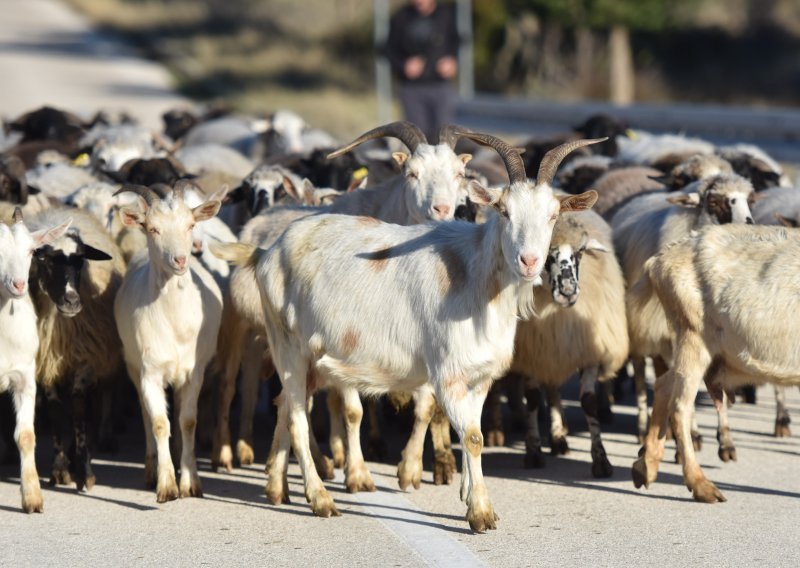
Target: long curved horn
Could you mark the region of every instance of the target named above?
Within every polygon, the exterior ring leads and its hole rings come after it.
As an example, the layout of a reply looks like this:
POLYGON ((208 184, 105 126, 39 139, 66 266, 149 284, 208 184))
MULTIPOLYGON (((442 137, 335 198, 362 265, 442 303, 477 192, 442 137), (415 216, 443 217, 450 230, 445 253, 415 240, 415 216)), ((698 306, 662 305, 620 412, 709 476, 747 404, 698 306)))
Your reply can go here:
POLYGON ((456 125, 446 124, 441 127, 438 134, 438 144, 445 144, 452 149, 454 149, 459 137, 459 132, 465 130, 456 125))
POLYGON ((562 144, 552 149, 546 153, 541 162, 537 176, 536 184, 551 183, 562 160, 571 152, 576 149, 581 147, 606 141, 609 137, 603 137, 605 138, 576 140, 562 144))
POLYGON ((176 199, 184 199, 185 192, 187 188, 197 190, 201 195, 203 192, 197 185, 191 181, 187 179, 182 179, 175 181, 172 191, 176 199))
POLYGON ((156 191, 147 186, 132 184, 125 184, 118 190, 114 192, 113 196, 119 195, 120 193, 127 192, 132 192, 142 197, 149 207, 152 207, 155 202, 161 198, 156 191))
POLYGON ((527 181, 524 163, 518 149, 511 146, 499 138, 488 134, 474 132, 456 127, 453 127, 453 135, 460 137, 465 137, 496 150, 503 161, 509 176, 510 183, 521 182, 527 181))
POLYGON ((413 153, 419 144, 428 143, 424 134, 417 126, 410 122, 406 121, 397 121, 381 126, 375 128, 363 134, 347 145, 327 155, 327 159, 333 159, 342 155, 361 144, 369 140, 384 137, 393 137, 402 141, 409 149, 413 153))

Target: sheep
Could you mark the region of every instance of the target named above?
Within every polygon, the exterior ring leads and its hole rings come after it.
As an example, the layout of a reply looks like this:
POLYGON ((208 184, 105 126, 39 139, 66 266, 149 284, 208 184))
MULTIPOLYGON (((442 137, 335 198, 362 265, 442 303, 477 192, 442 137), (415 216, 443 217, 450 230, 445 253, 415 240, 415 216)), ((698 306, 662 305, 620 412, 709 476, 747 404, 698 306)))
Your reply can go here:
POLYGON ((14 439, 19 449, 21 466, 21 498, 22 508, 26 513, 43 512, 43 501, 35 459, 35 444, 34 417, 36 397, 36 362, 39 345, 34 306, 28 293, 28 279, 33 251, 61 237, 69 228, 69 221, 31 233, 24 224, 21 210, 16 208, 11 226, 0 222, 0 319, 0 391, 12 391, 16 421, 14 439))
POLYGON ((667 420, 671 419, 676 440, 683 459, 683 478, 695 500, 710 503, 726 500, 715 484, 708 480, 699 466, 690 436, 689 425, 695 398, 702 379, 717 406, 724 404, 722 395, 741 385, 770 382, 779 386, 800 385, 800 360, 796 345, 797 327, 794 319, 785 315, 796 313, 800 302, 797 274, 800 269, 800 233, 782 226, 708 226, 669 247, 646 263, 642 277, 632 289, 633 296, 657 294, 677 339, 673 366, 656 380, 651 424, 639 458, 631 467, 635 487, 648 487, 656 480, 659 462, 663 454, 667 420))
POLYGON ((47 196, 62 200, 82 186, 99 180, 89 169, 68 163, 51 163, 38 165, 27 172, 26 179, 28 184, 36 187, 47 196))
POLYGON ((618 161, 638 165, 647 165, 666 172, 689 157, 696 154, 710 155, 715 153, 715 148, 713 144, 704 140, 679 135, 667 134, 653 134, 635 129, 629 136, 616 136, 619 149, 617 156, 618 161))
POLYGON ((719 147, 716 151, 717 155, 729 162, 736 173, 752 181, 755 191, 760 191, 773 187, 789 187, 790 183, 781 166, 762 150, 758 147, 750 144, 737 144, 729 146, 719 147))
POLYGON ((234 178, 241 179, 248 175, 254 168, 253 162, 237 151, 229 147, 217 144, 206 144, 183 147, 175 152, 174 157, 183 165, 185 169, 197 175, 209 172, 221 172, 234 178))
POLYGON ((183 200, 184 183, 179 181, 165 197, 158 196, 157 189, 125 184, 119 191, 132 191, 140 196, 139 206, 121 207, 120 214, 125 226, 140 226, 147 233, 148 251, 140 253, 130 264, 115 301, 114 314, 129 375, 139 394, 146 436, 145 481, 149 486, 156 485, 157 502, 161 503, 183 497, 203 495, 194 453, 197 401, 206 367, 214 354, 222 308, 221 292, 212 277, 191 254, 191 230, 196 223, 212 218, 219 210, 225 191, 218 192, 198 207, 190 209, 183 200), (170 431, 164 390, 168 385, 173 387, 177 401, 177 411, 182 437, 181 470, 180 485, 176 486, 174 469, 170 456, 169 441, 170 431))
MULTIPOLYGON (((113 303, 126 269, 121 253, 104 227, 88 212, 63 207, 50 209, 29 220, 29 226, 34 229, 60 224, 66 219, 72 219, 72 227, 68 233, 37 250, 30 277, 32 298, 38 317, 37 326, 40 344, 37 356, 37 383, 44 389, 52 424, 55 453, 50 480, 51 484, 69 484, 72 476, 78 490, 91 489, 95 482, 87 438, 87 398, 93 389, 107 389, 122 370, 121 346, 113 316, 113 303), (73 433, 71 463, 62 444, 62 433, 65 429, 73 433), (65 394, 71 404, 67 413, 71 417, 72 429, 62 408, 61 396, 65 394)), ((100 438, 109 437, 110 416, 103 416, 100 438)))
MULTIPOLYGON (((627 285, 632 286, 641 276, 644 262, 668 244, 687 235, 693 230, 709 224, 753 223, 749 205, 755 200, 752 185, 745 179, 735 174, 711 176, 691 184, 681 193, 651 193, 632 200, 618 210, 611 222, 614 232, 614 245, 621 262, 627 285)), ((631 354, 635 358, 659 354, 664 362, 671 359, 673 337, 661 307, 655 296, 645 300, 641 299, 633 304, 628 298, 627 307, 631 354)), ((644 437, 647 421, 647 406, 643 363, 635 361, 639 436, 644 437)), ((699 433, 694 438, 699 445, 699 433)), ((727 443, 720 440, 723 447, 727 443)))
MULTIPOLYGON (((555 226, 544 270, 545 280, 549 285, 534 288, 534 298, 537 316, 518 324, 511 372, 527 377, 529 408, 528 430, 525 461, 526 467, 540 467, 544 465, 537 415, 540 386, 557 397, 560 386, 580 368, 580 399, 591 433, 592 474, 596 477, 610 477, 613 471, 602 444, 597 413, 596 382, 611 379, 627 360, 629 349, 625 308, 625 286, 622 272, 613 252, 611 229, 596 212, 588 211, 560 216, 555 226)), ((566 432, 561 423, 560 402, 551 406, 551 445, 554 454, 567 453, 566 432)))
MULTIPOLYGON (((491 145, 501 154, 509 171, 510 187, 489 190, 473 182, 468 188, 472 201, 496 208, 485 225, 455 222, 402 227, 363 217, 322 214, 298 220, 266 251, 253 250, 247 263, 255 267, 271 353, 282 382, 289 427, 277 431, 279 450, 272 461, 277 471, 285 471, 290 435, 303 472, 306 496, 315 515, 326 517, 339 514, 311 462, 306 411, 307 384, 313 389, 328 383, 339 388, 345 402, 348 451, 359 446, 360 412, 353 412, 360 391, 375 395, 394 390, 409 392, 429 383, 464 444, 465 467, 460 494, 468 504, 467 520, 476 533, 496 528, 496 519, 483 479, 480 461, 483 439, 480 429, 480 410, 493 379, 501 375, 511 363, 518 311, 530 315, 530 285, 540 278, 553 226, 560 212, 589 209, 596 198, 595 192, 556 198, 549 184, 560 161, 569 151, 596 141, 578 141, 559 147, 544 158, 535 184, 528 181, 519 152, 493 136, 457 130, 456 134, 491 145), (381 298, 393 298, 394 309, 387 312, 381 298)), ((362 460, 357 468, 348 458, 349 475, 370 479, 362 460)), ((269 501, 281 503, 284 487, 279 483, 270 490, 269 501)))
POLYGON ((26 170, 25 166, 21 160, 15 156, 10 156, 6 157, 0 157, 0 200, 24 205, 28 202, 29 193, 38 193, 38 188, 29 188, 26 177, 26 170))
POLYGON ((262 157, 296 153, 306 153, 318 148, 335 146, 337 141, 327 133, 318 129, 313 129, 298 115, 291 111, 282 109, 275 112, 269 120, 267 129, 261 135, 264 140, 264 153, 262 157))
MULTIPOLYGON (((795 228, 800 226, 800 191, 794 188, 775 187, 766 190, 759 194, 760 199, 756 202, 753 208, 753 216, 756 224, 765 225, 780 224, 787 227, 795 228)), ((775 389, 776 403, 776 416, 774 432, 775 437, 787 437, 791 435, 790 428, 791 419, 786 406, 784 389, 776 385, 775 389)))
POLYGON ((127 162, 134 159, 148 159, 157 157, 159 152, 165 150, 165 143, 158 137, 145 128, 132 124, 100 125, 87 132, 81 141, 81 147, 91 147, 91 162, 95 167, 114 171, 118 170, 127 162))
MULTIPOLYGON (((406 225, 424 222, 433 219, 453 219, 459 192, 463 191, 462 187, 465 165, 470 159, 469 155, 456 156, 453 150, 455 143, 452 126, 444 126, 440 133, 440 144, 434 145, 428 144, 423 133, 413 124, 401 121, 378 127, 369 131, 329 156, 335 158, 370 140, 386 136, 396 137, 405 143, 411 153, 395 152, 395 158, 403 167, 403 174, 387 180, 380 185, 367 190, 353 192, 336 200, 332 205, 324 209, 292 208, 269 213, 268 217, 255 217, 240 235, 240 242, 266 247, 282 233, 288 224, 302 216, 323 212, 368 216, 388 222, 406 225)), ((244 317, 238 333, 225 333, 219 349, 222 360, 227 361, 222 379, 217 431, 211 464, 232 469, 232 452, 230 444, 229 420, 230 406, 235 390, 235 379, 240 359, 241 347, 252 327, 260 331, 263 324, 252 326, 244 317)), ((231 309, 242 314, 253 313, 252 299, 258 297, 252 279, 237 279, 235 269, 231 284, 231 309)), ((246 439, 236 447, 241 462, 247 463, 252 461, 252 448, 246 439)), ((337 464, 343 461, 343 443, 334 441, 334 457, 337 464)), ((333 405, 334 424, 338 426, 338 409, 333 405)), ((339 440, 339 431, 334 430, 334 440, 339 440)), ((265 197, 255 198, 256 203, 269 198, 265 197)), ((260 368, 252 370, 256 375, 260 368)))

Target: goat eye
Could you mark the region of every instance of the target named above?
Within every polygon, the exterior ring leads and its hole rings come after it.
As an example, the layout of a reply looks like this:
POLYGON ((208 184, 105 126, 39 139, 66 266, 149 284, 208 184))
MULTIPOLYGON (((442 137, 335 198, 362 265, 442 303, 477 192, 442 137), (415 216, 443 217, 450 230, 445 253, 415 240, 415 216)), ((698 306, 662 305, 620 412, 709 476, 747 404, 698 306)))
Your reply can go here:
POLYGON ((558 214, 552 214, 549 220, 551 222, 555 222, 558 216, 558 214))
POLYGON ((194 229, 195 225, 194 223, 190 225, 189 224, 188 230, 191 231, 194 229))
POLYGON ((157 228, 153 227, 148 227, 148 233, 156 235, 161 233, 160 232, 157 228))
POLYGON ((732 198, 734 199, 731 199, 731 204, 736 204, 736 200, 737 202, 736 198, 732 198))

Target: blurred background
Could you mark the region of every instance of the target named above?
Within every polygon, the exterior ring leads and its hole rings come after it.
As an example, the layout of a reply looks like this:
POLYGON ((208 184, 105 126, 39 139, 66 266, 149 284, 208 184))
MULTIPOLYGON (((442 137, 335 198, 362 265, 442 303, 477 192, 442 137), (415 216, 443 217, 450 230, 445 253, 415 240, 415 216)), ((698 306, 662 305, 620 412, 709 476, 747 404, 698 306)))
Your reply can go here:
MULTIPOLYGON (((487 93, 559 101, 611 101, 618 104, 679 102, 791 107, 800 104, 800 3, 796 0, 460 0, 457 9, 470 11, 471 33, 461 33, 466 50, 462 50, 460 91, 463 97, 487 93)), ((223 100, 248 113, 287 107, 300 113, 309 123, 346 138, 382 120, 376 94, 385 84, 376 84, 376 30, 380 37, 383 16, 401 5, 403 1, 374 0, 65 0, 102 30, 122 35, 146 56, 166 64, 180 93, 195 100, 223 100)))

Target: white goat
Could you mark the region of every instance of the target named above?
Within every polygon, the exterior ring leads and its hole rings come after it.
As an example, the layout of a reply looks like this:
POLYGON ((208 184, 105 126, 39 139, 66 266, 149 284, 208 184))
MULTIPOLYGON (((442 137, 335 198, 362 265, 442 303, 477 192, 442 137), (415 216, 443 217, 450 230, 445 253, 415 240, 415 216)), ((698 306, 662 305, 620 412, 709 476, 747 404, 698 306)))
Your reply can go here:
POLYGON ((717 406, 724 405, 723 394, 745 384, 761 384, 768 382, 783 386, 800 385, 800 352, 797 348, 798 331, 796 318, 786 316, 800 310, 800 288, 797 277, 800 266, 800 231, 780 227, 753 226, 710 226, 668 248, 645 264, 643 279, 632 289, 631 294, 649 296, 654 290, 664 308, 677 339, 673 366, 656 380, 652 419, 641 456, 633 465, 633 481, 637 488, 654 483, 663 453, 667 421, 670 417, 683 462, 684 481, 696 500, 710 503, 726 500, 718 488, 706 478, 697 461, 690 434, 691 415, 700 383, 703 379, 717 406))
MULTIPOLYGON (((544 158, 536 183, 528 182, 519 152, 493 136, 461 131, 457 134, 494 146, 506 162, 511 184, 505 189, 487 189, 474 182, 469 185, 470 198, 480 205, 492 205, 496 211, 483 226, 459 222, 403 227, 364 217, 320 215, 296 221, 269 250, 251 255, 263 301, 268 338, 276 368, 284 385, 289 426, 275 433, 282 438, 274 462, 285 472, 290 435, 304 474, 305 493, 315 514, 323 516, 339 515, 311 461, 306 410, 308 390, 328 383, 339 388, 345 402, 358 399, 359 391, 377 395, 394 390, 409 392, 429 383, 463 442, 465 465, 461 493, 468 506, 467 519, 477 533, 495 528, 497 518, 489 500, 481 469, 482 434, 480 428, 480 413, 491 382, 502 374, 511 363, 518 313, 531 315, 531 283, 539 280, 558 212, 589 209, 596 199, 596 192, 556 198, 549 184, 561 159, 572 150, 595 141, 575 141, 553 150, 544 158), (382 298, 392 298, 393 309, 388 311, 382 298)), ((362 416, 347 412, 348 446, 360 446, 357 427, 362 416)))
MULTIPOLYGON (((239 238, 242 242, 263 247, 269 246, 291 222, 302 216, 323 212, 368 216, 388 222, 406 225, 453 218, 459 196, 463 192, 465 167, 470 158, 468 154, 456 155, 453 150, 455 143, 452 125, 441 128, 439 145, 428 144, 424 135, 416 126, 407 122, 397 122, 372 129, 329 156, 335 157, 351 150, 369 140, 387 136, 399 138, 411 152, 394 152, 394 158, 403 168, 403 172, 370 189, 355 191, 339 198, 328 208, 284 208, 277 210, 266 209, 265 215, 256 217, 245 226, 239 238)), ((244 369, 243 383, 250 385, 250 391, 257 390, 251 385, 262 369, 257 357, 247 353, 242 357, 242 345, 249 345, 248 350, 259 345, 246 338, 261 331, 263 324, 253 325, 246 315, 257 312, 251 300, 259 297, 251 278, 237 279, 235 270, 231 287, 231 302, 226 302, 240 317, 236 318, 227 308, 224 326, 231 331, 223 335, 219 351, 225 366, 220 401, 216 441, 212 455, 212 464, 232 469, 229 423, 230 405, 235 393, 235 378, 241 361, 250 362, 249 369, 244 369), (242 320, 229 325, 230 318, 242 320)), ((336 464, 344 463, 343 423, 340 417, 341 408, 335 395, 329 399, 333 425, 331 445, 336 464)), ((252 463, 252 447, 249 440, 243 438, 237 446, 237 453, 241 463, 252 463)), ((253 172, 252 186, 249 191, 260 201, 271 197, 258 191, 257 179, 269 173, 266 169, 259 168, 253 172)), ((346 413, 362 415, 363 410, 356 396, 348 401, 359 408, 345 408, 346 413)), ((371 482, 361 484, 354 481, 347 485, 354 491, 361 487, 372 488, 371 482)), ((353 456, 347 463, 354 463, 354 473, 364 468, 357 463, 364 461, 353 456)), ((280 481, 282 473, 270 477, 280 481)), ((251 432, 249 423, 243 431, 251 432)))
POLYGON ((191 254, 192 230, 195 224, 212 218, 220 208, 224 190, 215 194, 207 201, 191 210, 182 199, 186 183, 178 181, 171 193, 162 198, 148 187, 126 185, 119 191, 133 191, 141 197, 140 208, 127 206, 119 210, 125 225, 141 227, 147 234, 148 251, 133 258, 115 301, 114 312, 129 374, 138 391, 142 408, 146 436, 145 479, 148 484, 156 484, 158 502, 173 500, 179 495, 169 449, 170 426, 164 389, 170 385, 174 388, 182 441, 180 496, 202 496, 194 450, 197 404, 206 366, 214 355, 222 307, 221 292, 212 277, 191 254), (157 482, 155 465, 157 456, 157 482))
POLYGON ((69 227, 70 221, 31 233, 23 223, 21 210, 17 209, 13 215, 13 222, 10 227, 4 223, 0 223, 0 392, 11 390, 17 419, 14 437, 20 453, 21 467, 21 486, 22 508, 27 513, 43 511, 43 502, 35 459, 34 417, 36 397, 36 360, 39 344, 36 313, 28 292, 28 279, 33 251, 63 236, 69 227))

